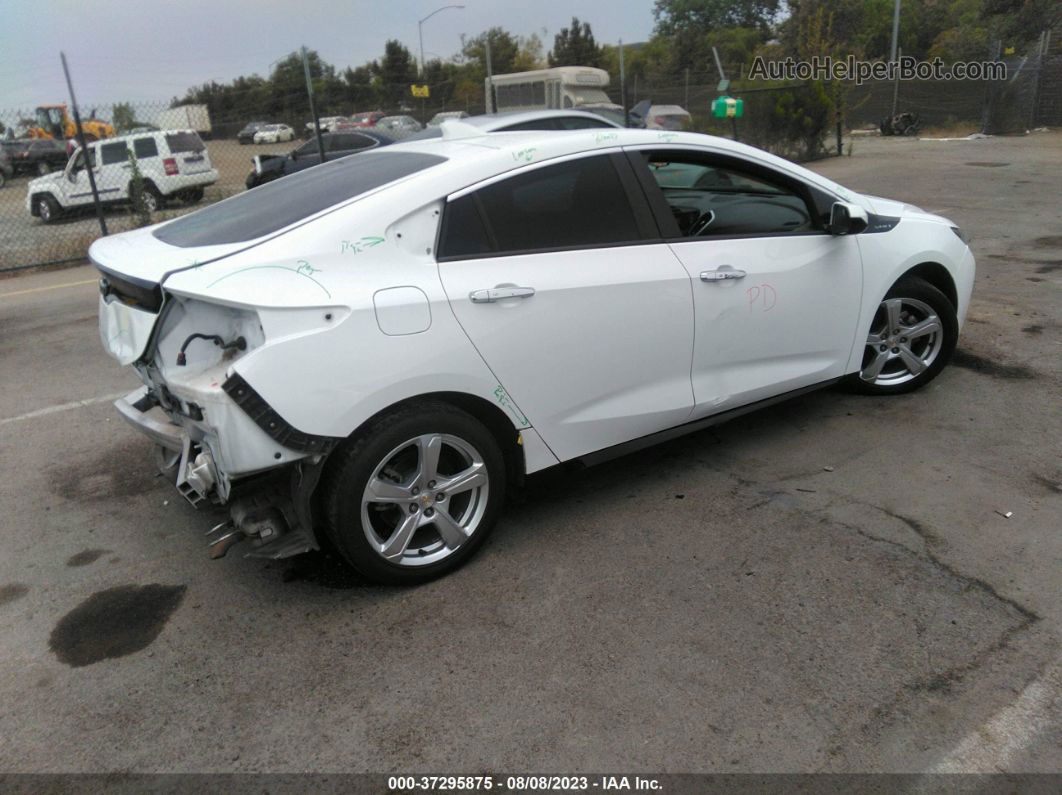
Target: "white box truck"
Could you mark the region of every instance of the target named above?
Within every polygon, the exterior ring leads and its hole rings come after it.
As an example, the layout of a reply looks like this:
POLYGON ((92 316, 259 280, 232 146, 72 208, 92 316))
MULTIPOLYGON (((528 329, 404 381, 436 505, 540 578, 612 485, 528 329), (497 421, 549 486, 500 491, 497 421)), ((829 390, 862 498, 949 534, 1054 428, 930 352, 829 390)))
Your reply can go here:
POLYGON ((188 104, 159 111, 156 124, 162 130, 169 130, 173 129, 182 130, 192 129, 199 133, 201 137, 208 138, 212 128, 207 106, 203 104, 188 104))

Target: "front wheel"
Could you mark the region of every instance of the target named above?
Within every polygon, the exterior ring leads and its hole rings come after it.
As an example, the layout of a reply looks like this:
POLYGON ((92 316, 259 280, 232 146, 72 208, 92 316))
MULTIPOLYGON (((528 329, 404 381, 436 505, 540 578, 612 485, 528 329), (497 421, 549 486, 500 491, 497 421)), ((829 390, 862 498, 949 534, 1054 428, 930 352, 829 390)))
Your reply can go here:
POLYGON ((936 377, 950 359, 957 342, 958 326, 955 307, 941 291, 921 278, 904 278, 891 288, 877 309, 867 338, 860 372, 850 377, 850 384, 862 393, 878 395, 897 394, 918 389, 936 377))
POLYGON ((47 224, 51 223, 58 218, 61 213, 61 209, 55 199, 49 195, 41 196, 36 199, 36 213, 43 223, 47 224))
POLYGON ((426 403, 410 406, 384 416, 365 432, 338 449, 323 482, 322 501, 329 538, 346 560, 366 579, 379 583, 412 585, 422 583, 455 570, 472 556, 488 535, 500 510, 506 489, 504 457, 493 434, 472 416, 448 404, 426 403))

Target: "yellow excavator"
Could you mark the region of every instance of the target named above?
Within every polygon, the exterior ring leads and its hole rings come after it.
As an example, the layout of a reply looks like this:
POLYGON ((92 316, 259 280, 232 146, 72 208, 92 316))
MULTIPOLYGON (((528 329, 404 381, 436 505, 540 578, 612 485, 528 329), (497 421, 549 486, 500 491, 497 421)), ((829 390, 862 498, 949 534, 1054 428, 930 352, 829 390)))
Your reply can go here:
MULTIPOLYGON (((73 119, 68 113, 66 104, 40 105, 36 109, 36 116, 37 126, 31 128, 27 131, 28 137, 64 140, 68 140, 76 136, 76 126, 73 119)), ((82 126, 87 142, 115 136, 114 126, 104 121, 93 118, 82 119, 82 126)))

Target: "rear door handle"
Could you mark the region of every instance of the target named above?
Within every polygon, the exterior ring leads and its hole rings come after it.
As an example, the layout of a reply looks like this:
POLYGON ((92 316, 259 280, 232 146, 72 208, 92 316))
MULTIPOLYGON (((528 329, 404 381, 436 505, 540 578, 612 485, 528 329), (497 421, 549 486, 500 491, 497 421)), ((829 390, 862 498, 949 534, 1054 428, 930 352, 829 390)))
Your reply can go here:
POLYGON ((700 274, 700 279, 705 282, 710 282, 741 279, 747 275, 746 271, 734 269, 728 266, 723 266, 719 269, 710 271, 702 271, 700 274))
POLYGON ((505 285, 499 285, 493 288, 476 290, 469 293, 469 298, 472 303, 491 303, 510 298, 527 298, 535 295, 535 289, 531 287, 525 287, 505 285))

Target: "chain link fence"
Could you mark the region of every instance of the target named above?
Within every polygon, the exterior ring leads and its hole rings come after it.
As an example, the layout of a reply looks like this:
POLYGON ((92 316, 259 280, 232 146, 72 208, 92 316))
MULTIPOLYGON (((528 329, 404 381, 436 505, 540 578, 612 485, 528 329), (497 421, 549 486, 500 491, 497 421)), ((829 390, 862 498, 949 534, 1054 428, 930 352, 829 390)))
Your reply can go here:
MULTIPOLYGON (((275 154, 283 156, 312 139, 306 91, 293 87, 289 93, 266 92, 261 85, 240 90, 226 87, 207 97, 207 115, 171 108, 171 102, 81 105, 86 127, 105 137, 137 131, 137 137, 151 138, 153 129, 199 129, 204 151, 177 151, 177 166, 154 162, 150 144, 131 144, 147 180, 152 169, 211 167, 217 176, 199 188, 164 193, 149 217, 155 223, 244 191, 256 164, 275 154), (252 121, 290 126, 293 139, 266 143, 238 135, 252 121)), ((61 107, 41 113, 40 109, 0 110, 3 185, 0 189, 0 272, 54 263, 82 261, 89 244, 102 234, 91 201, 84 201, 88 188, 70 160, 72 132, 61 107), (82 194, 71 211, 54 213, 46 224, 33 199, 45 189, 82 194), (51 180, 52 188, 38 183, 31 189, 31 180, 51 180)), ((993 134, 1019 133, 1037 126, 1062 125, 1062 32, 1045 33, 1025 57, 1007 57, 1008 78, 1001 81, 943 81, 871 82, 848 87, 844 128, 874 128, 896 108, 919 114, 923 128, 964 123, 993 134)), ((731 72, 738 76, 728 93, 745 101, 741 119, 715 119, 710 114, 711 103, 719 94, 714 73, 688 74, 682 82, 652 83, 632 77, 625 87, 629 107, 646 98, 658 105, 678 105, 690 111, 692 129, 739 140, 795 160, 809 160, 836 152, 836 129, 820 83, 763 87, 742 78, 740 66, 731 72)), ((484 112, 482 97, 456 99, 454 90, 433 90, 432 99, 399 99, 390 113, 414 117, 421 125, 437 112, 464 111, 472 115, 484 112)), ((105 154, 112 162, 97 164, 102 199, 126 196, 131 165, 124 153, 105 154)), ((104 208, 108 233, 130 230, 148 221, 143 212, 132 213, 127 203, 116 202, 104 208)), ((317 96, 316 103, 320 118, 373 109, 348 107, 335 97, 317 96)), ((609 90, 611 100, 623 104, 617 79, 609 90)), ((384 133, 400 139, 409 131, 393 130, 384 133)), ((394 97, 403 97, 409 86, 395 88, 394 97)))

